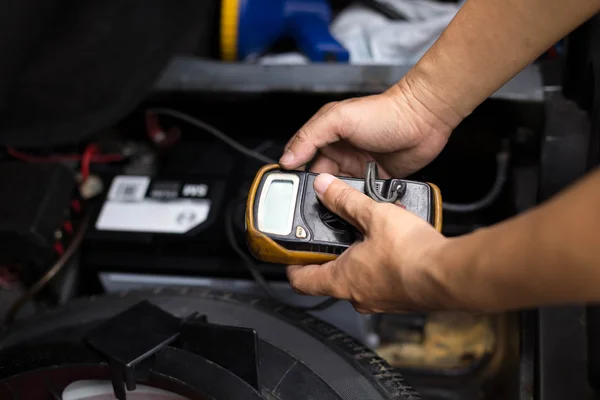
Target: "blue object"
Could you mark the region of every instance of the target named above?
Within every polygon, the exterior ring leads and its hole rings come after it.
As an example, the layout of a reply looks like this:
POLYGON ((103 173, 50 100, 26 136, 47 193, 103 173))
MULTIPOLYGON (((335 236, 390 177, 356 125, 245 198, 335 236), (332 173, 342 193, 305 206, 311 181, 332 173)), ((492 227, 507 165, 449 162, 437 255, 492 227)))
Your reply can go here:
POLYGON ((238 28, 238 58, 243 59, 265 53, 279 38, 291 37, 301 52, 314 62, 324 62, 328 61, 341 62, 349 62, 349 53, 331 34, 329 30, 329 24, 331 20, 331 10, 327 0, 240 0, 240 8, 238 28))

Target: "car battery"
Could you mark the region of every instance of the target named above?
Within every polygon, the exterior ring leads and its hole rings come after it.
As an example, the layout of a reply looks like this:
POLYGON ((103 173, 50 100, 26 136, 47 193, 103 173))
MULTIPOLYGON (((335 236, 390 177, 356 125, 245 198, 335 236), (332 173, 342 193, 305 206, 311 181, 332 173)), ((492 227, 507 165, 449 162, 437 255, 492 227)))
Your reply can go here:
MULTIPOLYGON (((106 186, 105 196, 98 200, 93 208, 92 224, 85 238, 82 255, 83 268, 86 276, 97 280, 103 272, 118 272, 177 276, 249 278, 248 272, 241 264, 239 257, 233 250, 227 238, 225 226, 225 213, 233 211, 236 236, 244 238, 244 198, 255 174, 262 164, 258 162, 251 162, 221 146, 184 144, 170 150, 153 175, 118 175, 103 178, 106 186)), ((285 269, 274 265, 262 265, 267 274, 280 279, 285 279, 285 269)))

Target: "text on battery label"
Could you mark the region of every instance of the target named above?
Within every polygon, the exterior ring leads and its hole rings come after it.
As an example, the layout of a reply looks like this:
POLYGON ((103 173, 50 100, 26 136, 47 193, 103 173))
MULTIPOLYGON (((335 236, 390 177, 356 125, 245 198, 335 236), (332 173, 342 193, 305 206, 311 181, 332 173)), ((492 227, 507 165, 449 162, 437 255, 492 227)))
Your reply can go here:
POLYGON ((126 200, 127 199, 135 198, 140 186, 136 184, 122 184, 118 186, 116 195, 118 198, 126 200))
POLYGON ((182 195, 185 197, 205 197, 207 194, 208 190, 208 186, 204 184, 187 184, 183 186, 182 195))
POLYGON ((148 187, 149 181, 149 177, 127 176, 118 176, 113 180, 108 197, 110 200, 127 202, 138 201, 143 198, 148 187))

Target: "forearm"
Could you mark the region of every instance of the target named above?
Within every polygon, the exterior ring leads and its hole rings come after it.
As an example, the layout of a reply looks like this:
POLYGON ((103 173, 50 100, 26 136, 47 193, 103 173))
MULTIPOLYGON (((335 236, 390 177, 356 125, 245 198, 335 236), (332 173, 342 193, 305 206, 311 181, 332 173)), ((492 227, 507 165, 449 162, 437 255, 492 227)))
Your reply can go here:
POLYGON ((442 114, 454 113, 463 118, 484 100, 555 43, 600 10, 600 0, 468 0, 438 40, 411 71, 399 82, 400 90, 409 90, 428 108, 442 114))
POLYGON ((557 303, 600 301, 600 236, 598 229, 600 222, 600 169, 543 205, 503 223, 460 237, 450 239, 440 254, 437 270, 437 277, 453 299, 462 299, 454 307, 466 309, 473 308, 485 311, 494 311, 557 303))

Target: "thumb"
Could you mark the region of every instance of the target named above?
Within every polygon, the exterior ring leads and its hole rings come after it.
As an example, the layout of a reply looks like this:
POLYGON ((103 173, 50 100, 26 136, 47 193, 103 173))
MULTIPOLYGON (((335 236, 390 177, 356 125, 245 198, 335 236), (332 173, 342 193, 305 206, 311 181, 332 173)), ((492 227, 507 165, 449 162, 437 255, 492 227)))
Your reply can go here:
POLYGON ((374 207, 378 204, 364 194, 353 188, 344 182, 329 174, 324 173, 317 176, 314 182, 314 188, 317 195, 327 209, 353 225, 360 230, 364 232, 367 230, 371 223, 374 207))
POLYGON ((333 271, 336 265, 336 261, 332 261, 322 265, 309 265, 305 266, 295 265, 287 267, 287 275, 291 286, 298 294, 317 296, 332 296, 337 298, 341 298, 340 284, 336 280, 333 271))

